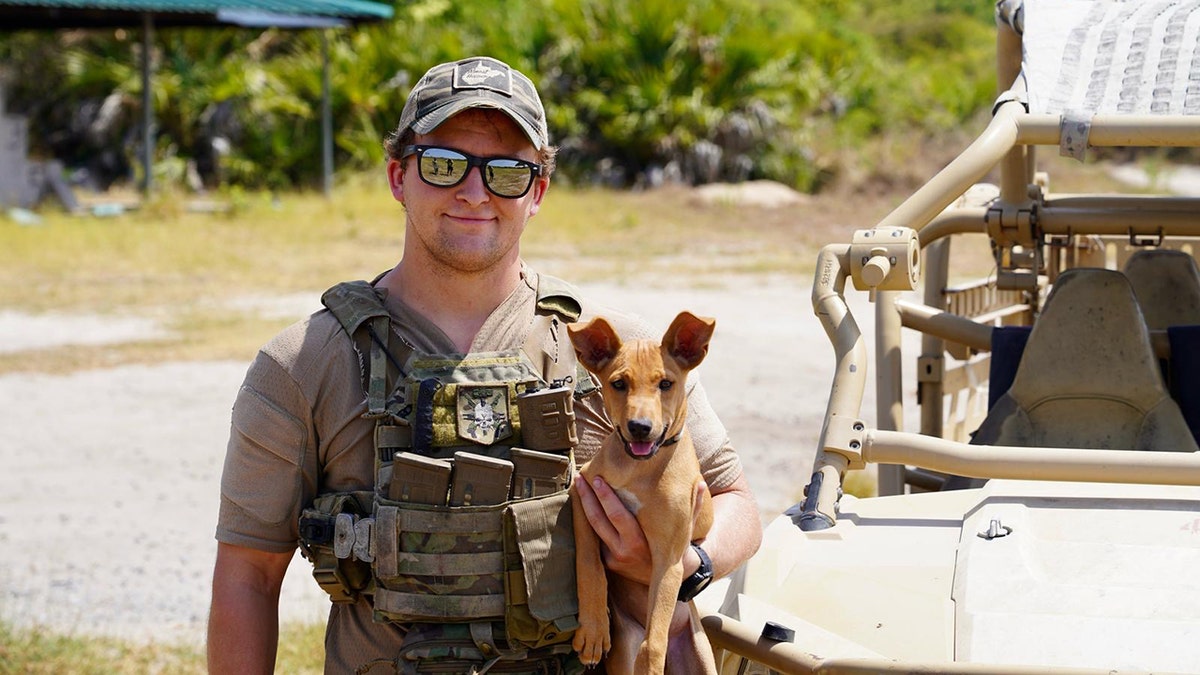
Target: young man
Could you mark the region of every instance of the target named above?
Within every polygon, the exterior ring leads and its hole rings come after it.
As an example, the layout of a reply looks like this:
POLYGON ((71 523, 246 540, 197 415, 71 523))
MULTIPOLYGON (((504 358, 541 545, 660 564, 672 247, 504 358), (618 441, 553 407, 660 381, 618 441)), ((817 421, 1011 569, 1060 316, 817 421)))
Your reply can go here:
MULTIPOLYGON (((543 107, 532 82, 497 59, 477 57, 432 67, 411 91, 395 133, 387 140, 389 185, 405 213, 404 251, 398 264, 370 284, 336 286, 322 299, 330 307, 287 329, 262 349, 249 371, 233 408, 231 436, 224 470, 208 642, 211 672, 272 672, 277 645, 278 601, 282 578, 299 542, 311 556, 334 564, 317 578, 335 596, 326 633, 327 673, 378 667, 380 673, 425 659, 479 659, 478 669, 493 661, 550 660, 556 670, 575 671, 579 665, 550 631, 539 644, 511 644, 504 618, 472 622, 466 649, 421 650, 421 640, 447 636, 436 621, 397 621, 419 614, 420 593, 399 593, 393 579, 349 580, 356 559, 394 560, 376 516, 372 541, 348 524, 365 525, 371 504, 331 507, 329 496, 363 494, 404 478, 393 456, 447 457, 461 449, 504 460, 516 438, 503 388, 479 391, 445 376, 430 386, 414 374, 422 359, 441 358, 461 374, 469 365, 509 358, 520 365, 516 374, 486 366, 495 378, 519 381, 516 387, 574 387, 575 462, 587 461, 610 429, 597 396, 582 385, 562 323, 599 313, 616 320, 627 337, 650 337, 636 322, 581 301, 569 286, 534 272, 520 260, 520 237, 548 191, 556 150, 549 144, 543 107), (457 426, 449 441, 422 427, 437 392, 458 391, 457 426), (362 551, 348 552, 356 531, 362 551), (484 427, 492 435, 482 442, 474 436, 484 427), (339 536, 344 549, 331 558, 339 536)), ((758 512, 735 453, 699 386, 690 391, 689 425, 714 500, 715 524, 701 546, 711 559, 711 570, 691 548, 685 557, 685 577, 725 576, 756 551, 761 535, 758 512)), ((637 521, 605 484, 583 491, 586 512, 605 544, 609 570, 645 582, 649 575, 649 552, 637 521)), ((439 598, 431 611, 462 625, 462 612, 488 612, 477 608, 447 610, 439 598)), ((687 636, 688 612, 680 603, 672 633, 687 636)), ((478 566, 485 555, 463 558, 478 566)))

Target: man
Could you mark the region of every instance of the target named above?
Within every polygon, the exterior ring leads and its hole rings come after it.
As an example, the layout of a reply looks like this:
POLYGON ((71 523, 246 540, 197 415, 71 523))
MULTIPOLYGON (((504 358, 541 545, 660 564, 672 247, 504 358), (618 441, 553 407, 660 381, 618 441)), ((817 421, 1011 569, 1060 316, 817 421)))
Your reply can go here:
MULTIPOLYGON (((595 393, 582 386, 561 322, 598 312, 563 284, 535 273, 520 260, 519 238, 548 191, 556 151, 548 142, 544 110, 533 84, 522 74, 494 59, 478 57, 433 67, 411 91, 395 133, 387 141, 389 185, 406 212, 403 258, 368 287, 335 287, 324 298, 329 308, 285 330, 259 352, 234 405, 230 442, 224 470, 208 642, 209 666, 212 672, 271 672, 276 654, 279 588, 298 541, 315 559, 333 560, 342 578, 357 568, 344 566, 356 558, 370 559, 362 534, 363 550, 329 557, 330 529, 339 519, 322 496, 384 492, 404 477, 392 456, 443 456, 467 444, 461 422, 482 410, 501 421, 488 426, 495 445, 477 448, 480 453, 506 458, 504 407, 458 410, 459 434, 441 450, 420 430, 425 382, 412 379, 412 355, 460 355, 451 358, 469 362, 473 355, 539 354, 544 365, 533 372, 546 386, 574 382, 575 461, 582 464, 611 429, 595 393), (380 425, 405 437, 394 449, 382 447, 380 425), (385 389, 374 367, 389 369, 385 389)), ((380 601, 392 588, 374 572, 374 597, 319 575, 335 598, 326 633, 326 672, 400 668, 397 661, 447 656, 412 646, 439 624, 373 620, 373 615, 409 617, 411 605, 398 608, 380 601)), ((756 551, 761 535, 757 509, 738 460, 699 386, 691 391, 689 423, 714 500, 715 524, 702 545, 716 578, 729 573, 756 551)), ((606 563, 612 572, 645 582, 650 574, 649 553, 638 523, 606 484, 583 491, 587 515, 606 545, 606 563)), ((577 667, 560 643, 519 651, 503 639, 508 626, 502 621, 471 623, 470 638, 483 654, 499 659, 549 657, 559 670, 577 667)), ((364 526, 371 508, 359 505, 339 517, 364 526)), ((631 337, 640 337, 636 323, 603 309, 631 337)), ((685 575, 697 574, 702 561, 693 548, 684 559, 685 575)), ((681 602, 672 634, 687 636, 688 616, 681 602)), ((387 555, 377 521, 371 548, 377 561, 387 555)), ((392 593, 413 602, 412 594, 392 593)))

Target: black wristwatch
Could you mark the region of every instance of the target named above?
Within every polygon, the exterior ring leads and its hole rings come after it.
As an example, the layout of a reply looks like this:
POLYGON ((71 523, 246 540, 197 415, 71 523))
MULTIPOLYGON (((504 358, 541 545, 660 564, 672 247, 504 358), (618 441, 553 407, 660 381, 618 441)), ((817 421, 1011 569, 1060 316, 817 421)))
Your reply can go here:
POLYGON ((713 579, 713 572, 711 559, 699 545, 692 542, 691 546, 700 559, 700 566, 693 574, 683 580, 678 597, 678 602, 688 602, 709 586, 713 579))

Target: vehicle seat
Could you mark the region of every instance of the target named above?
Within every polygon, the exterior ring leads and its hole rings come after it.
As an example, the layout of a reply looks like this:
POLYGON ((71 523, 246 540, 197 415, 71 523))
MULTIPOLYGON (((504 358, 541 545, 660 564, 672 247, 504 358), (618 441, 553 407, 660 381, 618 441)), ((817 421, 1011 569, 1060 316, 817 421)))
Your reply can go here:
POLYGON ((1168 390, 1175 400, 1195 438, 1200 439, 1200 271, 1192 255, 1182 251, 1166 249, 1139 250, 1126 261, 1125 273, 1133 288, 1148 326, 1151 330, 1166 330, 1171 348, 1171 357, 1163 368, 1168 390))
POLYGON ((1144 321, 1130 283, 1122 273, 1098 268, 1081 268, 1064 272, 1054 286, 1042 314, 1032 330, 1011 386, 997 401, 974 436, 972 443, 994 445, 1142 450, 1197 451, 1197 445, 1179 409, 1166 391, 1144 321))
POLYGON ((1147 327, 1152 330, 1165 330, 1171 326, 1188 325, 1200 325, 1200 271, 1191 255, 1182 251, 1166 249, 1148 249, 1135 252, 1127 261, 1124 270, 1141 308, 1147 327))

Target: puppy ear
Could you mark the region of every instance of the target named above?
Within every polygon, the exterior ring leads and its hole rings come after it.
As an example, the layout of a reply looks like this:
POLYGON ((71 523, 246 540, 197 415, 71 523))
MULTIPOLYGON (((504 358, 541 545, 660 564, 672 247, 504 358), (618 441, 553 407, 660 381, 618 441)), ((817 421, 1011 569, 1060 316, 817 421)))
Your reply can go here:
POLYGON ((573 324, 568 325, 568 333, 573 344, 580 362, 590 371, 598 374, 614 358, 621 348, 621 340, 609 322, 601 317, 597 317, 584 326, 573 324))
POLYGON ((665 333, 662 343, 668 354, 684 368, 690 370, 699 365, 707 354, 709 342, 715 329, 715 319, 700 317, 684 310, 673 321, 665 333))

